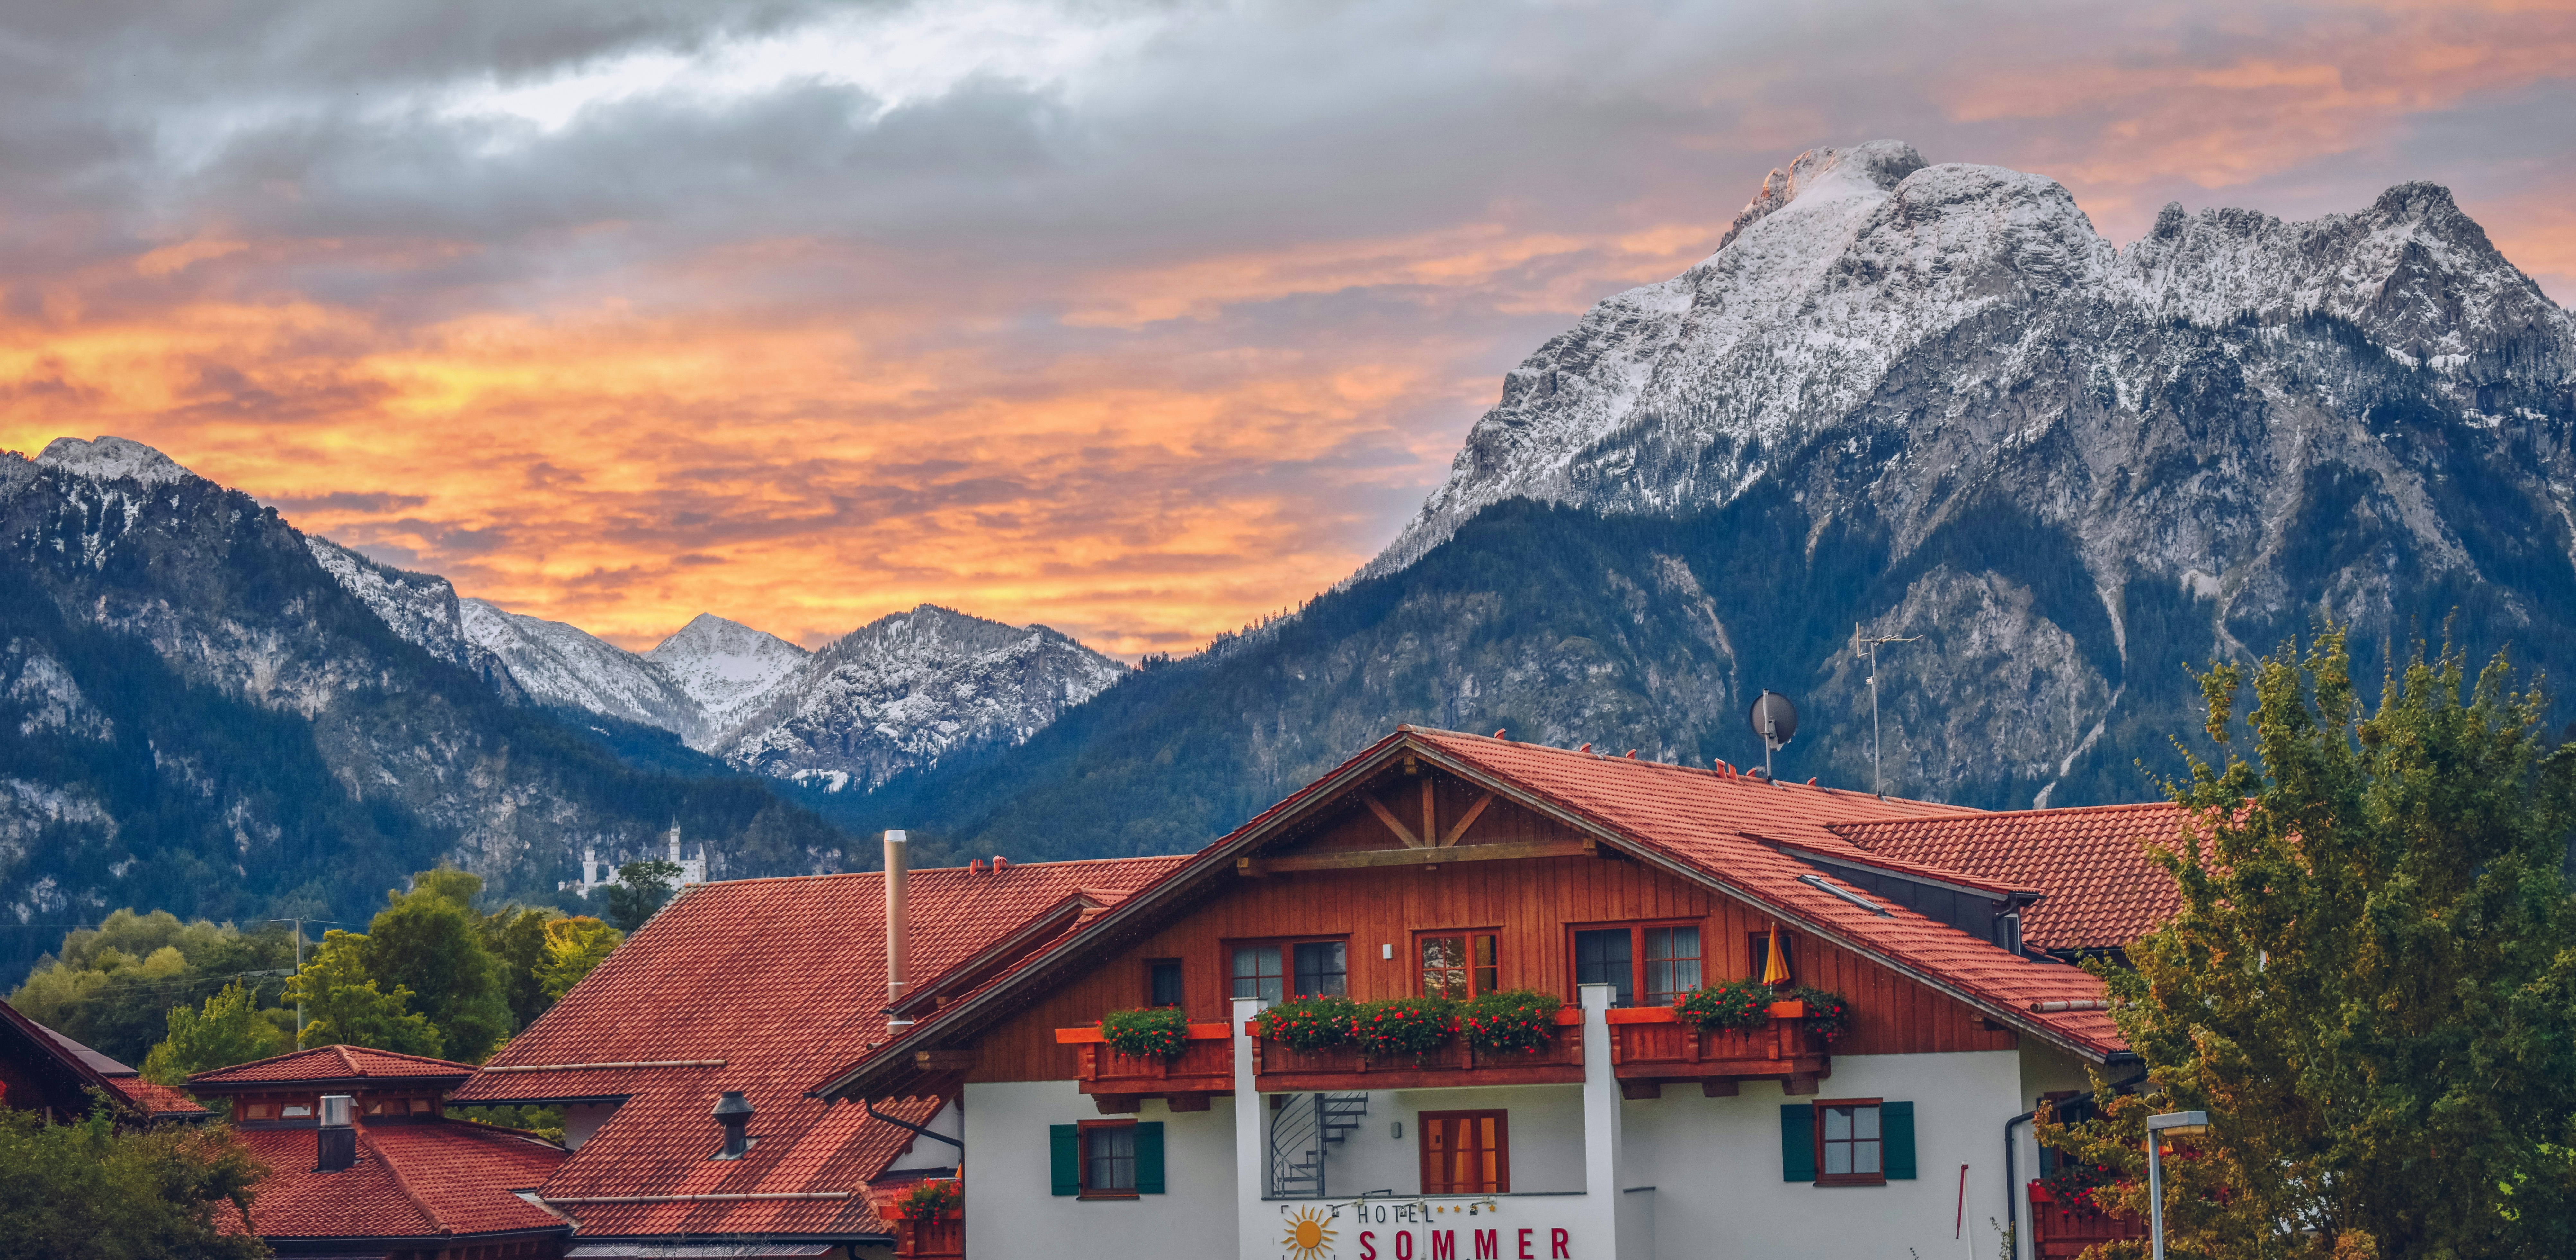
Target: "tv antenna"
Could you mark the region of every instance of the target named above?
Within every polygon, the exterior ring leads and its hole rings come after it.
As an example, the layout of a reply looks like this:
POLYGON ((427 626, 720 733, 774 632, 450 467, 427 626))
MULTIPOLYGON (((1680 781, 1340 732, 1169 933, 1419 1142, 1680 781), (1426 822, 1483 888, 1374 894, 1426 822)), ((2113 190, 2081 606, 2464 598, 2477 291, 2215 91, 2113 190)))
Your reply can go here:
POLYGON ((1919 641, 1923 636, 1902 637, 1886 636, 1864 639, 1860 624, 1855 622, 1853 649, 1856 656, 1866 655, 1869 665, 1867 680, 1872 699, 1873 739, 1873 791, 1883 797, 1883 760, 1881 756, 1877 648, 1882 644, 1919 641))
POLYGON ((1786 696, 1766 689, 1760 693, 1749 711, 1748 718, 1753 731, 1763 739, 1765 755, 1764 775, 1765 781, 1774 781, 1772 766, 1772 753, 1787 746, 1794 735, 1797 725, 1796 710, 1786 696))

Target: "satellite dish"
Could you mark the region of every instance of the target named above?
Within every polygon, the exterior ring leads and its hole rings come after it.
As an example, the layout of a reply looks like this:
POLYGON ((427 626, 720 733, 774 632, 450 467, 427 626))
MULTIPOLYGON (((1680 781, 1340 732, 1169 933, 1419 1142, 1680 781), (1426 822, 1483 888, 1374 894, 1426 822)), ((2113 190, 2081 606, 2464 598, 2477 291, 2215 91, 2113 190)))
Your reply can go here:
POLYGON ((1788 697, 1765 689, 1755 700, 1748 715, 1753 731, 1765 741, 1766 751, 1774 751, 1787 747, 1797 728, 1797 714, 1788 697))

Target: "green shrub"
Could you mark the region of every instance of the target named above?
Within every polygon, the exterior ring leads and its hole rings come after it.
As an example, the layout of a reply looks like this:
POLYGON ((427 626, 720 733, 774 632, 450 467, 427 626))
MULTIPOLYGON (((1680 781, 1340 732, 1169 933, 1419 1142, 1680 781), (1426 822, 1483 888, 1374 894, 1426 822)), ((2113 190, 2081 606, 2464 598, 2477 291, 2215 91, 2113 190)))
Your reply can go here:
POLYGON ((1386 1060, 1410 1055, 1418 1064, 1460 1029, 1457 1004, 1449 999, 1421 997, 1390 998, 1358 1005, 1353 1017, 1351 1042, 1366 1058, 1386 1060))
POLYGON ((1679 1020, 1707 1029, 1724 1029, 1747 1031, 1765 1026, 1770 1021, 1769 1006, 1777 998, 1772 988, 1755 980, 1741 979, 1703 987, 1682 995, 1674 1004, 1679 1020))
POLYGON ((1466 1004, 1460 1014, 1461 1032, 1469 1044, 1479 1052, 1493 1054, 1516 1052, 1536 1054, 1554 1043, 1556 1016, 1565 1004, 1557 995, 1527 988, 1482 994, 1466 1004))
POLYGON ((1803 1021, 1807 1029, 1829 1045, 1836 1040, 1847 1030, 1849 1015, 1847 1000, 1840 995, 1817 988, 1803 986, 1793 990, 1791 996, 1805 1003, 1806 1011, 1803 1021))
POLYGON ((1119 1053, 1141 1058, 1175 1058, 1187 1048, 1188 1026, 1186 1015, 1176 1008, 1159 1007, 1114 1011, 1104 1015, 1101 1024, 1104 1041, 1119 1053))
POLYGON ((1353 1020, 1361 1008, 1346 997, 1329 995, 1294 999, 1263 1011, 1255 1020, 1255 1035, 1299 1052, 1311 1052, 1338 1046, 1350 1040, 1353 1020))

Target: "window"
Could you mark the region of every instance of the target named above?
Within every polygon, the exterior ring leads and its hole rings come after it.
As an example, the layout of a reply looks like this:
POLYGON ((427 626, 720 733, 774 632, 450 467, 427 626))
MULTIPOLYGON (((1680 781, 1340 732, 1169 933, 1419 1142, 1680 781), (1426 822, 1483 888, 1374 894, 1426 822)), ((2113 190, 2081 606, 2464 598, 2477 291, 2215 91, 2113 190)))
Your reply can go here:
POLYGON ((1577 985, 1610 983, 1614 988, 1613 1006, 1633 1006, 1635 990, 1631 928, 1581 930, 1575 933, 1575 969, 1577 985))
POLYGON ((1507 1112, 1500 1110, 1473 1111, 1427 1111, 1417 1114, 1417 1127, 1421 1154, 1422 1194, 1496 1194, 1509 1193, 1507 1112))
POLYGON ((1136 1194, 1136 1173, 1135 1125, 1131 1122, 1086 1122, 1081 1126, 1082 1148, 1082 1195, 1091 1197, 1128 1196, 1136 1194))
POLYGON ((1233 946, 1231 954, 1232 997, 1277 1002, 1291 996, 1345 995, 1347 991, 1347 943, 1337 940, 1282 944, 1249 944, 1233 946))
POLYGON ((1177 959, 1147 959, 1147 1005, 1154 1007, 1180 1007, 1185 1005, 1181 961, 1177 959))
POLYGON ((1089 1199, 1127 1199, 1165 1192, 1163 1123, 1116 1119, 1049 1126, 1051 1193, 1056 1196, 1089 1199))
POLYGON ((1865 1098, 1829 1100, 1782 1106, 1783 1181, 1806 1182, 1821 1186, 1869 1186, 1916 1178, 1914 1103, 1865 1098))
POLYGON ((1574 934, 1576 984, 1608 984, 1614 987, 1614 1006, 1644 1005, 1669 1005, 1681 995, 1703 984, 1702 932, 1698 924, 1666 924, 1578 930, 1574 934))
MULTIPOLYGON (((1758 981, 1764 973, 1771 941, 1771 933, 1748 933, 1747 938, 1747 955, 1749 962, 1746 978, 1758 981)), ((1779 944, 1783 961, 1792 976, 1797 975, 1794 940, 1784 932, 1780 936, 1779 944)))
POLYGON ((1417 940, 1421 966, 1421 996, 1463 999, 1499 990, 1498 941, 1495 933, 1460 933, 1422 936, 1417 940))

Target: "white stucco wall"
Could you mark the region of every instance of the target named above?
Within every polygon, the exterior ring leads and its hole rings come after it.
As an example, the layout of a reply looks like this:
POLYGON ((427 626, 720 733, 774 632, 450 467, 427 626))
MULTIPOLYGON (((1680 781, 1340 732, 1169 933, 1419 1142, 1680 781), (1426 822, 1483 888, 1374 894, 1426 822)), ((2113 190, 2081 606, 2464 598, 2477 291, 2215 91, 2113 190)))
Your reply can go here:
MULTIPOLYGON (((908 1151, 896 1158, 888 1167, 888 1171, 952 1168, 958 1166, 960 1155, 958 1148, 933 1139, 915 1136, 908 1151)), ((923 1127, 934 1133, 963 1139, 963 1112, 955 1101, 940 1108, 923 1127)))
POLYGON ((577 1150, 591 1138, 613 1115, 621 1104, 615 1103, 571 1104, 563 1108, 565 1134, 563 1145, 568 1149, 577 1150))
POLYGON ((1837 1056, 1818 1096, 1789 1098, 1773 1083, 1744 1083, 1737 1098, 1708 1099, 1693 1086, 1667 1087, 1662 1098, 1623 1103, 1630 1180, 1654 1189, 1656 1255, 1674 1260, 1767 1260, 1778 1257, 1870 1257, 1991 1260, 2001 1242, 1987 1218, 2002 1216, 2002 1121, 2020 1111, 2021 1063, 2018 1051, 1890 1056, 1837 1056), (1878 1097, 1915 1103, 1918 1179, 1871 1187, 1822 1187, 1782 1180, 1781 1105, 1842 1097, 1878 1097), (1962 1164, 1968 1165, 1966 1228, 1954 1239, 1962 1164))
MULTIPOLYGON (((1578 1084, 1463 1090, 1386 1091, 1368 1094, 1369 1111, 1362 1126, 1338 1145, 1329 1147, 1326 1162, 1327 1188, 1336 1198, 1386 1189, 1407 1197, 1421 1193, 1418 1113, 1427 1110, 1506 1110, 1507 1143, 1513 1192, 1581 1192, 1584 1188, 1582 1091, 1578 1084), (1402 1123, 1402 1137, 1392 1136, 1391 1124, 1402 1123)), ((1297 1095, 1301 1105, 1312 1095, 1297 1095)))
POLYGON ((1165 1124, 1166 1193, 1129 1200, 1089 1200, 1051 1195, 1049 1126, 1103 1118, 1095 1103, 1068 1081, 968 1084, 964 1095, 967 1253, 981 1257, 1096 1257, 1102 1260, 1206 1260, 1235 1254, 1237 1229, 1232 1110, 1224 1099, 1205 1112, 1171 1113, 1161 1100, 1147 1100, 1134 1119, 1165 1124))
MULTIPOLYGON (((2034 1109, 2041 1094, 2065 1090, 2090 1091, 2093 1087, 2084 1061, 2067 1052, 2025 1038, 2021 1055, 2021 1083, 2013 1115, 2034 1109)), ((2014 1129, 2015 1150, 2013 1171, 2017 1186, 2038 1178, 2039 1154, 2032 1124, 2026 1122, 2014 1129)), ((2018 1257, 2032 1256, 2027 1199, 2022 1197, 2013 1204, 2019 1228, 2015 1250, 2018 1257)), ((2136 1066, 2108 1071, 2109 1078, 2116 1080, 2136 1073, 2136 1066)), ((2003 1208, 1999 1198, 1988 1210, 1999 1213, 2003 1208)), ((1971 1202, 1972 1218, 1978 1204, 1971 1202)))

